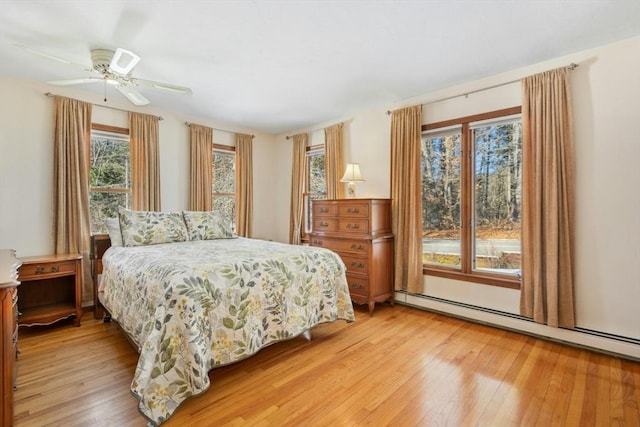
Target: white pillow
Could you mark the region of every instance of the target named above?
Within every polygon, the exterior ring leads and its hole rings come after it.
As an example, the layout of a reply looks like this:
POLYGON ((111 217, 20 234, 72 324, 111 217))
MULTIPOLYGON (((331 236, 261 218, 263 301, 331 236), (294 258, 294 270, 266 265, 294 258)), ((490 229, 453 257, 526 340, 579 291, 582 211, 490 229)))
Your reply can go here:
POLYGON ((111 246, 116 247, 123 246, 123 241, 118 218, 106 218, 104 222, 107 228, 108 232, 111 242, 111 246))

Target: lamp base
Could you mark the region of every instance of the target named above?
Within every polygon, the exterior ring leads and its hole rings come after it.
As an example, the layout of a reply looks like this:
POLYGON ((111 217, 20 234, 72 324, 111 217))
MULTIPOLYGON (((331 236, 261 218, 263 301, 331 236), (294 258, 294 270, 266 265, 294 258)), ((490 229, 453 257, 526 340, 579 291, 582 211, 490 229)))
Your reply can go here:
POLYGON ((355 182, 349 182, 347 186, 347 197, 350 198, 356 198, 356 186, 355 182))

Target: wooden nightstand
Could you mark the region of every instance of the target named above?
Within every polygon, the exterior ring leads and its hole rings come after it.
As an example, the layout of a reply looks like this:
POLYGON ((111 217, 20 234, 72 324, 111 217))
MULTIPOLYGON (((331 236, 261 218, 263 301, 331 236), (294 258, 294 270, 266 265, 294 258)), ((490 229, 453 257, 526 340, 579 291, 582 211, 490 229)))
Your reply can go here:
POLYGON ((81 301, 82 297, 82 275, 81 266, 82 256, 78 254, 66 254, 64 255, 55 255, 19 258, 22 264, 19 270, 19 277, 22 284, 18 289, 18 296, 19 326, 47 325, 74 316, 75 325, 79 327, 82 313, 81 301))

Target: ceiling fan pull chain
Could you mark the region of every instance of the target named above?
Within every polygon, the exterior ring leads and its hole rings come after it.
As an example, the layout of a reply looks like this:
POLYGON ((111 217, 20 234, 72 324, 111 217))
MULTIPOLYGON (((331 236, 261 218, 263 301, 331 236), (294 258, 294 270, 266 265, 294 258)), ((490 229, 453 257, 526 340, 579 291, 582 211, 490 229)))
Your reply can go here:
POLYGON ((107 100, 107 96, 106 94, 107 88, 107 82, 108 81, 104 80, 104 101, 106 104, 107 100))

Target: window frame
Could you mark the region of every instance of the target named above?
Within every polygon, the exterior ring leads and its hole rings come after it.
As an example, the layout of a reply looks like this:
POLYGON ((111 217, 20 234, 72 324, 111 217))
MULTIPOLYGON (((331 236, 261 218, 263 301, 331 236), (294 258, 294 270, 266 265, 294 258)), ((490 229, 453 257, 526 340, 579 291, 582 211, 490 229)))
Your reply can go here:
POLYGON ((236 175, 235 175, 237 166, 236 147, 220 144, 215 144, 214 142, 212 150, 212 186, 211 190, 212 202, 212 211, 213 207, 214 200, 216 196, 233 196, 234 200, 234 216, 233 221, 232 228, 234 232, 236 231, 237 221, 237 200, 236 175), (215 185, 215 170, 213 169, 213 165, 216 152, 221 152, 227 155, 232 155, 234 160, 234 186, 235 192, 218 192, 214 191, 215 185))
MULTIPOLYGON (((117 135, 126 135, 129 145, 129 152, 131 152, 130 137, 130 130, 126 128, 96 123, 91 123, 90 132, 90 137, 87 143, 86 157, 87 173, 89 174, 91 167, 91 140, 94 134, 93 132, 96 131, 109 133, 117 135)), ((88 188, 89 199, 91 199, 91 193, 124 193, 129 195, 129 202, 132 203, 132 192, 133 182, 129 183, 129 188, 111 188, 107 189, 96 187, 90 187, 91 182, 87 182, 88 188)), ((91 229, 90 234, 103 234, 99 231, 95 231, 91 229)), ((89 217, 91 220, 91 211, 89 211, 89 217)), ((92 229, 92 221, 90 221, 90 226, 92 229)), ((91 209, 91 204, 89 204, 89 209, 91 209)))
MULTIPOLYGON (((302 242, 309 242, 309 235, 312 230, 312 220, 311 199, 312 194, 309 192, 310 182, 310 164, 309 159, 316 153, 321 153, 325 158, 325 168, 326 166, 326 149, 324 144, 319 144, 312 146, 307 146, 305 149, 305 158, 304 173, 305 179, 303 193, 303 219, 301 222, 301 238, 302 242), (307 218, 309 218, 309 222, 307 222, 307 218)), ((323 194, 326 200, 326 190, 325 193, 317 193, 319 194, 323 194)), ((326 174, 325 176, 325 189, 326 187, 326 174)))
POLYGON ((513 289, 520 289, 521 281, 520 276, 510 276, 503 274, 473 269, 473 238, 474 228, 472 222, 474 211, 473 188, 474 177, 473 173, 474 151, 470 124, 476 122, 521 114, 522 106, 517 106, 499 110, 432 123, 422 125, 421 129, 422 133, 448 127, 461 126, 461 216, 461 264, 460 268, 434 265, 423 263, 423 275, 432 276, 513 289))

